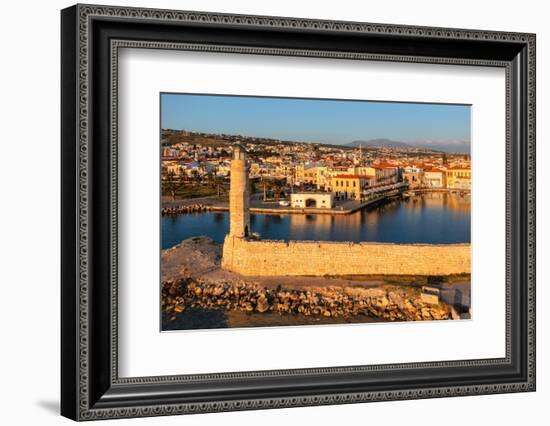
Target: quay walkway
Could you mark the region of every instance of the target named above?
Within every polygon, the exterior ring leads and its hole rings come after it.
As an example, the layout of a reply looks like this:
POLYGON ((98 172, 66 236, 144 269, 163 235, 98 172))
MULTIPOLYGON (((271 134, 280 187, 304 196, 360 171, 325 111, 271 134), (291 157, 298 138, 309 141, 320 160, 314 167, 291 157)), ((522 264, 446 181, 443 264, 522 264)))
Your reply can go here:
MULTIPOLYGON (((333 208, 316 208, 312 207, 304 208, 295 208, 287 206, 281 206, 276 202, 265 203, 264 201, 253 200, 249 209, 250 213, 277 214, 316 214, 339 215, 345 215, 353 213, 370 205, 378 203, 386 199, 397 195, 403 192, 409 186, 405 181, 388 185, 383 185, 364 191, 364 200, 345 200, 339 205, 333 208)), ((211 207, 211 211, 229 211, 229 206, 216 205, 211 207)))

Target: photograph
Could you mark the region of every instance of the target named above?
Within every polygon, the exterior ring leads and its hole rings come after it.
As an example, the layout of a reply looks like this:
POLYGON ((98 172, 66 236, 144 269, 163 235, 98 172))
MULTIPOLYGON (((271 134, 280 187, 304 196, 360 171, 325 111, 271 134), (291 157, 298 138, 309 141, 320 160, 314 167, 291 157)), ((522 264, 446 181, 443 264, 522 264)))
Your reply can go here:
POLYGON ((184 93, 160 93, 160 165, 160 330, 167 331, 230 328, 457 320, 471 320, 471 143, 471 105, 344 99, 319 99, 184 93))
MULTIPOLYGON (((297 8, 211 4, 204 10, 162 9, 166 4, 124 6, 87 4, 64 5, 53 26, 44 9, 36 26, 52 39, 52 50, 30 48, 33 65, 61 55, 49 72, 55 85, 38 80, 43 96, 26 74, 7 88, 13 91, 14 134, 7 138, 12 182, 24 175, 28 182, 14 185, 20 191, 57 169, 57 179, 37 192, 44 200, 21 201, 5 212, 24 219, 21 227, 6 219, 18 242, 9 248, 24 255, 11 280, 17 284, 29 269, 40 270, 37 303, 58 306, 51 315, 58 337, 38 332, 38 339, 21 339, 21 329, 36 329, 36 316, 23 315, 27 325, 12 327, 19 343, 28 340, 28 353, 57 339, 59 345, 27 375, 14 377, 12 389, 35 389, 39 408, 53 411, 57 399, 61 416, 77 421, 151 417, 190 416, 188 420, 238 422, 280 424, 276 409, 304 407, 290 423, 302 423, 323 409, 329 424, 367 415, 377 422, 426 420, 426 413, 456 425, 465 421, 458 413, 497 412, 499 424, 521 423, 527 412, 536 414, 547 394, 540 394, 537 336, 549 321, 537 321, 537 266, 537 243, 536 210, 547 174, 537 183, 536 164, 549 156, 536 154, 537 108, 537 75, 545 75, 537 49, 550 33, 541 14, 526 6, 496 13, 493 6, 474 14, 467 6, 445 13, 436 7, 419 7, 400 0, 403 8, 378 3, 349 10, 341 2, 324 11, 309 4, 297 8), (36 137, 38 151, 18 142, 29 123, 29 99, 55 102, 57 88, 61 108, 46 108, 32 124, 43 135, 60 132, 60 151, 36 137), (60 247, 44 250, 59 260, 39 256, 36 268, 28 255, 33 247, 52 243, 56 237, 39 237, 41 232, 56 231, 60 247), (60 293, 41 283, 49 267, 59 274, 60 293), (58 209, 36 209, 56 199, 42 189, 50 186, 58 192, 58 209), (41 394, 40 367, 49 377, 50 396, 41 394), (31 227, 38 227, 31 240, 20 235, 31 227), (41 213, 51 216, 57 226, 49 226, 41 213), (409 407, 399 418, 398 404, 409 407), (36 157, 41 167, 27 167, 36 157)), ((11 302, 13 318, 21 318, 21 304, 11 302)), ((13 418, 31 413, 16 403, 13 418)), ((18 61, 27 61, 17 41, 18 61)), ((18 302, 20 293, 3 299, 18 302)))

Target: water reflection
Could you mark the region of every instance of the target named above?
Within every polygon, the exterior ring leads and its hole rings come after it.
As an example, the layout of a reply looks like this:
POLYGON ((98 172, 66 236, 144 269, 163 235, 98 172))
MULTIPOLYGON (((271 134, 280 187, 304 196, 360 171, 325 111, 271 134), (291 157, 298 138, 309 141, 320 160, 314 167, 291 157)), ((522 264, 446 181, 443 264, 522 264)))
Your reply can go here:
MULTIPOLYGON (((441 193, 429 193, 404 199, 395 199, 376 207, 359 211, 349 215, 273 215, 255 214, 251 215, 251 229, 266 239, 299 240, 368 241, 404 243, 455 243, 470 242, 470 196, 441 193)), ((228 213, 208 213, 162 217, 162 247, 166 248, 178 243, 183 239, 199 235, 206 235, 221 243, 229 228, 228 213)))

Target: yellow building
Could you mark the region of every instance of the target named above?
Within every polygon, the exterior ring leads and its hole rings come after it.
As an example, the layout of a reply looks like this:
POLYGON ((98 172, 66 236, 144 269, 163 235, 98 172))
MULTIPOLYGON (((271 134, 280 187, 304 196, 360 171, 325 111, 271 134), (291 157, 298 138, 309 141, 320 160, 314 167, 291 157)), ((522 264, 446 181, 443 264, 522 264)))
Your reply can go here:
POLYGON ((289 184, 293 184, 295 179, 295 167, 289 164, 285 164, 281 163, 276 167, 275 171, 276 175, 280 177, 284 177, 289 184))
POLYGON ((295 173, 297 183, 305 183, 309 184, 314 185, 319 189, 323 189, 327 186, 328 171, 328 167, 319 165, 305 165, 297 165, 295 173))
POLYGON ((297 164, 295 170, 295 175, 296 181, 297 183, 301 183, 304 182, 304 176, 305 168, 304 164, 297 164))
POLYGON ((463 167, 452 167, 446 170, 446 181, 448 189, 456 189, 471 190, 471 169, 463 167))
POLYGON ((316 167, 309 167, 311 168, 306 168, 305 167, 303 177, 304 175, 303 181, 310 184, 317 185, 317 172, 316 167))
POLYGON ((258 163, 251 163, 250 166, 249 173, 251 177, 259 176, 261 171, 260 164, 258 163))
POLYGON ((361 200, 363 191, 366 189, 368 177, 357 175, 335 175, 330 181, 330 190, 337 197, 343 199, 350 199, 361 200))
POLYGON ((324 166, 317 166, 316 169, 317 176, 316 179, 316 185, 318 189, 324 189, 327 187, 329 175, 328 177, 328 167, 324 166))

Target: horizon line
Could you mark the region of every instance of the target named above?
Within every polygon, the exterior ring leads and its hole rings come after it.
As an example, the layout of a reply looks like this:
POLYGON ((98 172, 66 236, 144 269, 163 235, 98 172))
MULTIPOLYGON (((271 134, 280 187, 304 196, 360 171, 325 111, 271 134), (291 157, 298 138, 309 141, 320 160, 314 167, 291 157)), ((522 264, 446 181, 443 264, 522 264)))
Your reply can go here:
POLYGON ((322 142, 315 140, 301 140, 283 139, 275 137, 259 136, 254 134, 232 133, 191 130, 184 128, 165 128, 161 127, 160 131, 183 131, 200 134, 221 135, 236 137, 254 138, 272 140, 282 142, 326 145, 339 146, 349 146, 354 143, 359 142, 364 142, 366 143, 378 140, 382 140, 407 144, 412 148, 420 148, 414 144, 431 143, 438 145, 438 144, 442 144, 447 147, 460 144, 462 146, 467 146, 471 149, 471 141, 462 140, 451 140, 447 141, 443 140, 417 140, 413 141, 399 140, 386 137, 375 137, 367 139, 355 139, 345 143, 334 143, 322 142))

